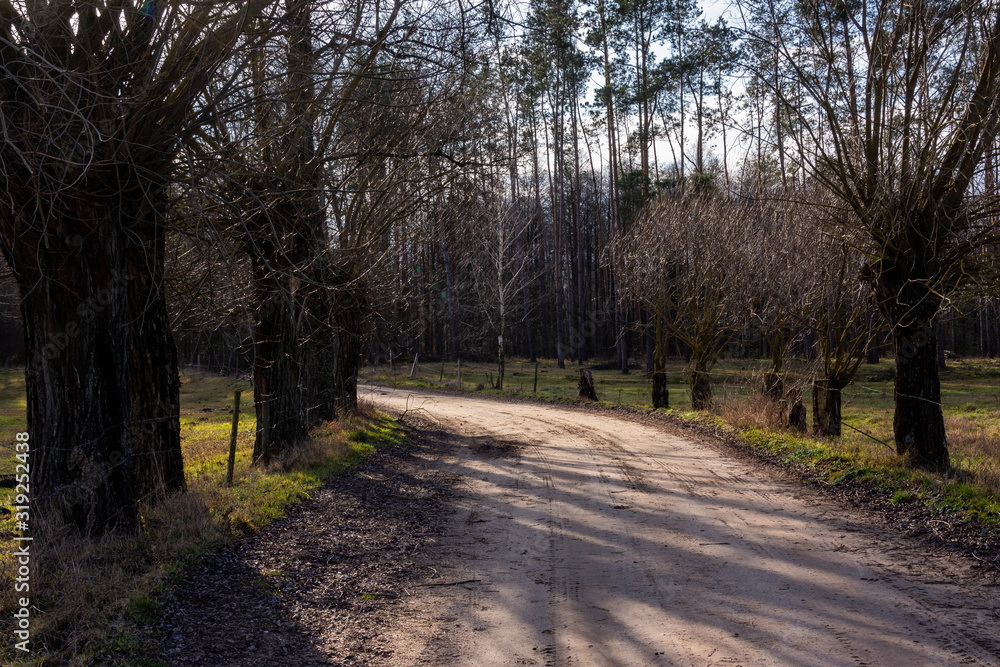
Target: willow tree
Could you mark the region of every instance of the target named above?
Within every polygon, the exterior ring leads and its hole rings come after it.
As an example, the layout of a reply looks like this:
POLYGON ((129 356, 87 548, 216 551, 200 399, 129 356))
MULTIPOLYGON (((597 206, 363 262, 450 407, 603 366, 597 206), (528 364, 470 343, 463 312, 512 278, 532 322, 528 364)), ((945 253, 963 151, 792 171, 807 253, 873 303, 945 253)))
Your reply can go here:
POLYGON ((307 0, 284 0, 281 4, 283 31, 270 33, 246 54, 241 95, 223 102, 235 112, 223 114, 203 141, 217 147, 221 162, 213 169, 223 201, 234 204, 218 220, 224 224, 220 235, 249 259, 253 297, 251 318, 254 353, 253 377, 257 423, 253 460, 266 465, 304 440, 313 423, 334 418, 338 344, 333 313, 345 282, 332 257, 329 175, 335 163, 355 157, 355 146, 340 132, 357 97, 363 97, 369 78, 380 78, 375 62, 407 27, 396 23, 407 2, 399 0, 385 6, 372 2, 337 5, 307 0))
POLYGON ((314 421, 335 418, 331 391, 324 391, 334 370, 332 341, 329 332, 329 286, 325 274, 328 241, 320 176, 324 165, 323 151, 317 140, 317 119, 322 109, 318 90, 331 90, 322 84, 342 74, 336 67, 321 75, 319 62, 342 55, 352 47, 333 47, 333 53, 315 46, 331 33, 359 34, 364 24, 361 11, 316 12, 314 0, 285 0, 282 10, 286 29, 250 56, 250 119, 232 171, 244 194, 239 244, 249 257, 255 305, 252 328, 254 351, 253 383, 257 427, 253 455, 254 462, 266 464, 303 440, 314 421))
POLYGON ((804 144, 812 177, 828 189, 850 213, 837 228, 868 257, 865 278, 892 333, 896 362, 894 434, 897 452, 914 466, 943 470, 950 466, 942 412, 933 320, 947 295, 974 276, 977 251, 995 239, 995 201, 983 194, 983 157, 996 138, 1000 119, 1000 8, 995 1, 810 0, 795 4, 795 20, 757 30, 754 40, 774 46, 797 90, 806 97, 793 105, 787 88, 776 91, 810 135, 804 144))
POLYGON ((812 268, 803 258, 815 241, 807 235, 801 207, 776 201, 764 200, 758 179, 754 178, 746 196, 752 200, 747 221, 753 231, 747 251, 753 266, 758 267, 747 296, 752 307, 751 318, 754 327, 759 333, 766 347, 771 367, 763 376, 763 393, 777 402, 785 398, 784 365, 790 349, 806 328, 805 297, 813 283, 812 268))
POLYGON ((0 165, 0 246, 18 282, 25 332, 28 429, 32 438, 31 475, 36 516, 61 516, 90 534, 115 526, 134 531, 139 525, 137 501, 184 488, 179 439, 177 362, 163 295, 165 215, 180 148, 213 110, 194 103, 222 63, 231 55, 249 16, 262 13, 267 0, 189 4, 178 2, 15 2, 0 0, 0 165))
POLYGON ((616 243, 618 256, 623 258, 625 295, 638 300, 652 313, 655 336, 653 383, 653 407, 667 407, 666 364, 669 341, 672 336, 686 345, 690 351, 686 371, 693 409, 708 409, 712 399, 710 374, 724 349, 747 324, 751 312, 747 297, 756 271, 750 249, 751 226, 746 223, 750 213, 747 204, 708 193, 666 199, 650 207, 616 243))
MULTIPOLYGON (((378 289, 380 264, 389 250, 389 235, 395 227, 415 227, 423 218, 422 209, 429 207, 439 193, 456 176, 458 163, 450 153, 453 139, 462 129, 466 101, 461 95, 462 73, 419 62, 423 59, 414 43, 413 60, 398 58, 390 65, 383 61, 346 99, 336 132, 345 151, 344 157, 333 162, 328 173, 331 219, 331 268, 334 281, 333 320, 337 337, 337 360, 333 386, 337 410, 351 410, 357 407, 357 382, 362 353, 374 316, 372 291, 378 289)), ((462 63, 447 63, 451 49, 444 46, 437 52, 442 64, 462 69, 462 63)))
POLYGON ((807 315, 806 324, 814 334, 823 368, 822 377, 814 379, 812 391, 813 409, 813 430, 815 434, 840 437, 842 430, 841 410, 843 390, 850 384, 865 356, 867 345, 871 338, 871 306, 865 286, 858 278, 864 257, 838 235, 822 234, 801 248, 799 259, 813 273, 802 296, 803 306, 807 315))

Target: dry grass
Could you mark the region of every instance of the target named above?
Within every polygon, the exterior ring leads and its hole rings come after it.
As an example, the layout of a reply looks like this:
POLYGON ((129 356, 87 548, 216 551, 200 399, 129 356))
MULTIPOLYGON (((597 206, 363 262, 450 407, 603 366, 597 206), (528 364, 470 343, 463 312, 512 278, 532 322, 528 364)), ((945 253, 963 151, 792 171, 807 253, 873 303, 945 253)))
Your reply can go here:
POLYGON ((714 412, 729 423, 739 428, 780 429, 784 418, 785 407, 759 393, 736 392, 728 391, 718 392, 714 400, 714 412))
POLYGON ((953 415, 946 418, 945 423, 953 463, 961 470, 967 472, 972 482, 996 498, 1000 498, 1000 434, 995 426, 999 415, 994 414, 990 420, 978 420, 974 417, 963 415, 953 415))
MULTIPOLYGON (((0 664, 151 664, 135 656, 142 654, 134 627, 154 619, 158 612, 157 594, 195 558, 245 533, 255 531, 282 516, 288 507, 318 488, 327 476, 339 471, 374 449, 374 444, 402 442, 402 431, 389 419, 369 408, 342 422, 330 422, 314 430, 311 439, 267 469, 250 466, 255 424, 252 402, 243 406, 250 411, 241 415, 233 486, 225 486, 231 415, 229 408, 234 381, 208 376, 185 376, 182 397, 182 436, 188 492, 140 509, 145 533, 138 537, 107 536, 96 540, 85 540, 64 528, 33 526, 31 655, 26 659, 6 643, 0 647, 0 664)), ((18 603, 12 582, 15 565, 8 549, 0 557, 0 613, 6 622, 18 603)), ((2 630, 11 637, 11 628, 2 630)))
POLYGON ((788 433, 783 427, 783 407, 756 390, 760 383, 731 384, 717 394, 713 412, 759 443, 773 443, 775 449, 797 461, 817 465, 829 465, 832 479, 838 479, 845 467, 874 472, 895 488, 897 484, 934 489, 926 496, 948 508, 973 510, 995 522, 1000 522, 1000 412, 993 404, 998 403, 979 379, 958 374, 945 377, 943 384, 943 406, 952 470, 942 475, 909 470, 896 453, 893 442, 891 383, 857 381, 845 391, 843 402, 843 435, 839 438, 815 438, 805 434, 788 433))

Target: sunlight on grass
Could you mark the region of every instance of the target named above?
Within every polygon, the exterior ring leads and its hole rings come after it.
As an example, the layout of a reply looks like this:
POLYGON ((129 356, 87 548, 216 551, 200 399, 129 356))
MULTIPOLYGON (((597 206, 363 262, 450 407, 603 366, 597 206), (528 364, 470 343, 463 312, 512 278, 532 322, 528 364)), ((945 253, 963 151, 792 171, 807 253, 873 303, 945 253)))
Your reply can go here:
MULTIPOLYGON (((841 439, 818 439, 787 434, 778 428, 782 408, 760 395, 765 361, 752 359, 725 359, 713 371, 714 412, 725 420, 719 423, 706 413, 690 412, 690 393, 684 380, 684 362, 674 359, 668 365, 671 413, 680 419, 721 428, 727 423, 737 427, 752 445, 773 451, 790 461, 826 470, 828 482, 840 484, 851 480, 873 481, 912 500, 945 507, 961 506, 991 522, 1000 522, 1000 360, 968 359, 952 362, 942 374, 942 403, 953 469, 946 476, 917 472, 903 467, 893 445, 893 363, 888 361, 862 366, 853 383, 844 390, 842 412, 844 428, 841 439), (903 491, 906 485, 914 485, 915 491, 903 491)), ((578 402, 577 385, 581 366, 567 362, 562 370, 552 360, 542 361, 537 366, 520 358, 508 362, 504 391, 493 389, 497 373, 496 364, 463 362, 461 387, 457 381, 457 364, 423 363, 410 378, 411 366, 365 368, 361 379, 401 387, 418 387, 538 399, 551 402, 578 402)), ((637 368, 626 375, 603 366, 592 368, 600 405, 649 409, 650 380, 637 368)), ((811 414, 811 381, 816 368, 799 360, 789 360, 786 369, 786 387, 800 392, 805 405, 811 414)))
MULTIPOLYGON (((139 539, 111 536, 90 542, 67 533, 35 535, 35 563, 41 567, 31 577, 35 587, 31 603, 39 608, 32 625, 33 657, 48 664, 103 664, 112 651, 140 659, 143 651, 133 627, 158 617, 157 595, 201 555, 246 533, 254 532, 283 517, 289 508, 319 488, 329 476, 343 471, 381 446, 405 444, 405 433, 394 420, 369 408, 340 422, 325 423, 314 429, 309 440, 268 468, 250 466, 256 421, 249 383, 211 375, 182 373, 181 400, 181 434, 188 491, 141 510, 145 535, 139 539), (225 484, 232 416, 231 407, 233 389, 245 392, 239 422, 233 486, 225 484)), ((18 416, 17 391, 23 396, 23 380, 0 376, 0 439, 12 444, 14 433, 24 428, 23 400, 18 416)), ((11 581, 15 570, 11 555, 12 516, 0 520, 4 552, 0 554, 0 579, 11 581)), ((13 585, 0 590, 0 613, 7 615, 15 608, 13 585)), ((0 647, 0 664, 16 664, 13 649, 7 642, 0 647)), ((2 456, 12 459, 9 448, 2 456)))

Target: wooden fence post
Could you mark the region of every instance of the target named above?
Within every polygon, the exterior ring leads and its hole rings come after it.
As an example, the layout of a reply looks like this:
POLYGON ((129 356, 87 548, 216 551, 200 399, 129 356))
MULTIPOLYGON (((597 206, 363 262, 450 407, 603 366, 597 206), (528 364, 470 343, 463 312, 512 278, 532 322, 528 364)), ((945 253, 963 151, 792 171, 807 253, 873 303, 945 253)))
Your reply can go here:
POLYGON ((231 436, 227 473, 227 486, 232 487, 235 458, 240 407, 241 391, 235 389, 233 399, 233 410, 231 436))

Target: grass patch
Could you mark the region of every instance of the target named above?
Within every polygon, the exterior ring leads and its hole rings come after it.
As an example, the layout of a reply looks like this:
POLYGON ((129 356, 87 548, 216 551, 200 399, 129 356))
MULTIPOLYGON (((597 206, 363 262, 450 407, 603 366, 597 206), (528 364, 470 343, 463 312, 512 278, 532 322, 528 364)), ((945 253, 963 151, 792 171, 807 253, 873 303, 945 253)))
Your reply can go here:
POLYGON ((744 406, 730 405, 725 412, 737 438, 749 447, 776 455, 786 462, 811 468, 815 475, 830 485, 869 484, 885 490, 894 505, 917 503, 924 505, 934 513, 950 513, 978 519, 995 526, 1000 526, 1000 487, 997 474, 1000 469, 1000 443, 995 428, 991 434, 979 427, 972 431, 962 423, 956 413, 964 411, 964 404, 945 411, 953 469, 944 475, 906 468, 891 446, 892 405, 864 405, 855 400, 849 410, 844 410, 845 419, 864 426, 864 431, 877 433, 880 438, 846 430, 844 437, 819 439, 796 435, 776 429, 773 424, 761 424, 764 411, 754 406, 755 400, 748 400, 744 406))
MULTIPOLYGON (((239 422, 233 487, 225 486, 231 419, 231 399, 234 388, 252 396, 249 384, 206 374, 184 373, 181 388, 181 433, 188 492, 140 509, 145 533, 137 539, 112 535, 90 542, 67 531, 42 535, 33 532, 32 615, 30 657, 16 654, 9 641, 0 645, 0 664, 21 665, 52 664, 157 665, 138 628, 156 621, 160 613, 159 594, 204 555, 246 533, 254 532, 283 517, 289 508, 315 491, 332 475, 343 472, 379 447, 405 443, 403 428, 387 416, 369 409, 339 422, 325 423, 313 431, 309 440, 267 469, 251 466, 255 419, 252 403, 244 403, 239 422)), ((13 434, 24 429, 23 376, 0 372, 0 437, 2 461, 13 470, 13 434)), ((17 603, 11 582, 16 568, 11 556, 12 517, 6 515, 0 525, 4 535, 0 557, 0 613, 6 622, 17 603)), ((281 578, 269 573, 263 578, 274 592, 281 578)), ((9 623, 4 622, 4 632, 11 636, 9 623)))

